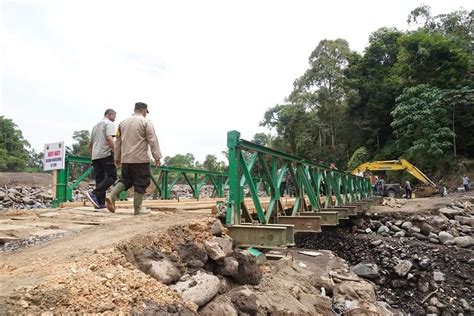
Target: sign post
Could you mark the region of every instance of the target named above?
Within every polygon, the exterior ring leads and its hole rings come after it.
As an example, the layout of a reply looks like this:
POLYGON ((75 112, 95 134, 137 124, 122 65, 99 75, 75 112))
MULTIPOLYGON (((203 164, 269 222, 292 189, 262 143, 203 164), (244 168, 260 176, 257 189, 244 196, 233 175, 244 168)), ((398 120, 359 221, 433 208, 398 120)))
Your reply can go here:
MULTIPOLYGON (((62 173, 64 173, 65 165, 65 152, 64 141, 60 142, 45 144, 44 150, 43 169, 45 171, 52 171, 52 175, 53 199, 53 205, 55 202, 58 198, 58 170, 63 170, 62 173)), ((65 183, 61 183, 61 185, 65 186, 65 183)))

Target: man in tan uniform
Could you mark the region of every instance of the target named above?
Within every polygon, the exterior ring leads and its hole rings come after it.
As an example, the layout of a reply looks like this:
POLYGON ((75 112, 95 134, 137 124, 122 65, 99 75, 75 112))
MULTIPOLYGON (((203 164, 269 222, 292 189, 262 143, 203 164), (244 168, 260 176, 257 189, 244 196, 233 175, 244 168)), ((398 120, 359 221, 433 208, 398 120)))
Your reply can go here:
POLYGON ((151 174, 149 148, 158 168, 161 165, 160 160, 162 157, 158 140, 153 125, 150 120, 146 119, 148 112, 147 104, 139 102, 135 104, 135 113, 130 117, 121 122, 118 128, 115 145, 115 164, 122 167, 121 176, 118 183, 113 188, 111 194, 106 196, 107 209, 112 212, 115 212, 115 201, 117 200, 119 193, 134 186, 134 215, 140 214, 144 192, 150 183, 150 178, 151 174))

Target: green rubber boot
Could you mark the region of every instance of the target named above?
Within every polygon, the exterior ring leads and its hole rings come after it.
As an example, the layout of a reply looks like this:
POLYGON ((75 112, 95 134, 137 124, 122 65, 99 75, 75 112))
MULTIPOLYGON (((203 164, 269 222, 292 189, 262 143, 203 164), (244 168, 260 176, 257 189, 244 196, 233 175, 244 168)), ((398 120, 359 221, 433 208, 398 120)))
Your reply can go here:
POLYGON ((133 201, 134 207, 134 215, 139 215, 141 209, 143 198, 144 195, 142 193, 134 192, 134 197, 133 201))
POLYGON ((107 206, 107 208, 110 212, 115 213, 115 201, 117 200, 120 193, 121 192, 125 190, 126 190, 126 186, 122 182, 118 182, 112 189, 112 191, 110 195, 108 193, 105 199, 107 206))

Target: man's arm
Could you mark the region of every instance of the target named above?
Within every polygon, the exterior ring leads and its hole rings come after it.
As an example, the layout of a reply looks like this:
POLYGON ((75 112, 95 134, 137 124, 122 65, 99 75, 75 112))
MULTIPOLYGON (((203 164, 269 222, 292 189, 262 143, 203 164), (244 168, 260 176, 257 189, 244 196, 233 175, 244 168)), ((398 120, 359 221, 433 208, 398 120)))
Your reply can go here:
POLYGON ((116 139, 114 149, 115 147, 114 154, 115 159, 115 163, 118 167, 121 163, 121 142, 122 144, 121 137, 120 125, 117 131, 116 139))
POLYGON ((150 146, 153 158, 155 159, 156 165, 158 168, 161 164, 160 160, 162 157, 159 142, 156 135, 153 125, 151 121, 147 121, 146 128, 146 138, 149 145, 150 146))

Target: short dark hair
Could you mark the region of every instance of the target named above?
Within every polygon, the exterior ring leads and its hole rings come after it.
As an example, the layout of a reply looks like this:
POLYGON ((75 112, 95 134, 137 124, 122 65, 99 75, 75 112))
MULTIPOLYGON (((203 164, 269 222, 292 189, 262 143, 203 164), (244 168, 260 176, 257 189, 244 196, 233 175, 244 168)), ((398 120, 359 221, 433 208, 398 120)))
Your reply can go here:
POLYGON ((149 113, 147 104, 142 102, 138 102, 136 103, 135 104, 135 110, 138 110, 145 109, 147 113, 149 113))
POLYGON ((116 111, 112 109, 107 109, 104 114, 104 116, 106 116, 111 113, 115 113, 116 115, 116 111))

